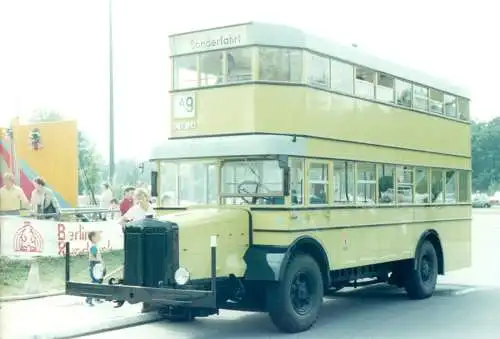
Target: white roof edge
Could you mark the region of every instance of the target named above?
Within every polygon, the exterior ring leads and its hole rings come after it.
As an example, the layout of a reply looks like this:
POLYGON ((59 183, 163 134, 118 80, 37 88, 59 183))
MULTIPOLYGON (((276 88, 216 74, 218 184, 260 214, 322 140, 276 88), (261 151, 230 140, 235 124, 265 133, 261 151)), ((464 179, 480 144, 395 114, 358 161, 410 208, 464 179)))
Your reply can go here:
POLYGON ((223 136, 170 139, 153 149, 150 159, 155 160, 165 159, 165 160, 202 158, 248 156, 277 155, 306 156, 306 139, 302 137, 296 137, 284 135, 237 135, 233 136, 223 136))

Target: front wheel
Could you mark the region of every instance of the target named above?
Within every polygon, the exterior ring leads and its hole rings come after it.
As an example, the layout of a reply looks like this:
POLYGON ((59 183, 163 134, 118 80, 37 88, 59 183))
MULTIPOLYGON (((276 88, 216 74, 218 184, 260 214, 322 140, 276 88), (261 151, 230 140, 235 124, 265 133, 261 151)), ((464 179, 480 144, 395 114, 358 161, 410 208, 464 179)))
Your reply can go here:
POLYGON ((272 321, 278 329, 284 332, 293 333, 301 332, 306 330, 313 326, 317 319, 322 304, 323 296, 323 283, 320 268, 314 259, 308 255, 303 254, 299 254, 292 259, 288 265, 282 281, 276 284, 269 286, 267 296, 268 311, 272 321))
POLYGON ((410 299, 424 299, 430 297, 434 293, 437 282, 438 272, 438 260, 436 251, 432 243, 426 240, 422 244, 418 250, 415 260, 417 261, 415 270, 414 264, 409 266, 404 287, 410 299))

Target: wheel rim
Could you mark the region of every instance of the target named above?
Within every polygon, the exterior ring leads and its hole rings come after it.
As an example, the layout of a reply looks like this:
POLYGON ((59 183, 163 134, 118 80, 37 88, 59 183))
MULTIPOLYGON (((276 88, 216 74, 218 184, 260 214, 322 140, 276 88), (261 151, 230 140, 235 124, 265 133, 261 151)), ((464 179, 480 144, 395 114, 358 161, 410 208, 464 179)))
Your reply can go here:
POLYGON ((434 264, 432 260, 429 255, 424 255, 422 258, 420 268, 420 275, 423 282, 426 283, 432 282, 434 274, 434 264))
POLYGON ((290 292, 290 296, 293 307, 296 313, 300 315, 304 315, 308 313, 312 308, 313 304, 312 295, 312 286, 310 276, 303 272, 298 272, 294 277, 292 281, 290 292))

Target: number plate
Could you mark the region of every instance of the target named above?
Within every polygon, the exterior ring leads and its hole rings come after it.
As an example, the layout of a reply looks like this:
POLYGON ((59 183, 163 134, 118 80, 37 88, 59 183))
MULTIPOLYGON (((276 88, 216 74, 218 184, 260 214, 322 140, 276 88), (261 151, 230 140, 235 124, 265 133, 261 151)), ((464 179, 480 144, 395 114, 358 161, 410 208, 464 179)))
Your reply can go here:
POLYGON ((194 93, 181 93, 173 95, 173 118, 194 118, 196 113, 196 102, 194 93))

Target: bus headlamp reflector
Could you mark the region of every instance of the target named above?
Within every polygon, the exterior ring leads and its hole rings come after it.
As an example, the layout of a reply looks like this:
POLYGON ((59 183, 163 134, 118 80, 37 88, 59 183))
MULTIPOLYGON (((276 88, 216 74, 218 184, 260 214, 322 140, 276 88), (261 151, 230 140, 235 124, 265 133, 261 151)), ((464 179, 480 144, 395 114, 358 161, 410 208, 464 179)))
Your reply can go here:
POLYGON ((184 285, 189 281, 190 277, 190 272, 186 269, 183 267, 179 267, 176 271, 174 276, 175 282, 179 285, 184 285))

